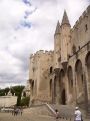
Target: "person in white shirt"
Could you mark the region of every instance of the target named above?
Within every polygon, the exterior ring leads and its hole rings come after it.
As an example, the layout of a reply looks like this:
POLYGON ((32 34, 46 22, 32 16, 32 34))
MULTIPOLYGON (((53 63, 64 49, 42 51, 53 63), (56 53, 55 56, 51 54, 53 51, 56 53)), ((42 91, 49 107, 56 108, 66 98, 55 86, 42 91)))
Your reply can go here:
POLYGON ((75 109, 75 121, 82 121, 82 116, 81 112, 77 106, 75 109))

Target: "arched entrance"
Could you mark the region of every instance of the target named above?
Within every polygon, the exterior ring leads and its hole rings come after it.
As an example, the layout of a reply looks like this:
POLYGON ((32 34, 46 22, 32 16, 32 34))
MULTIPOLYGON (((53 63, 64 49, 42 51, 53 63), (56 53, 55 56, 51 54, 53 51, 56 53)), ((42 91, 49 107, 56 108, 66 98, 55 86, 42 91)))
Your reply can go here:
POLYGON ((52 97, 52 79, 50 79, 50 97, 52 97))
POLYGON ((90 51, 86 56, 86 63, 88 75, 88 80, 90 83, 90 51))
MULTIPOLYGON (((90 85, 90 52, 87 53, 89 54, 87 54, 85 59, 87 68, 88 79, 87 82, 88 80, 88 85, 90 85)), ((90 97, 90 88, 88 88, 89 94, 89 99, 90 97)))
POLYGON ((60 81, 59 79, 60 83, 60 103, 64 105, 66 104, 66 99, 65 86, 65 74, 63 69, 61 69, 60 74, 60 81))
POLYGON ((55 98, 55 102, 58 104, 60 104, 60 82, 58 77, 56 76, 55 75, 54 82, 54 90, 55 98))
POLYGON ((31 84, 31 93, 33 97, 34 94, 34 79, 31 84))
POLYGON ((61 100, 62 98, 61 103, 61 104, 65 105, 66 103, 66 98, 65 89, 63 89, 61 95, 61 100))
POLYGON ((76 82, 77 96, 78 100, 80 103, 83 98, 83 77, 82 64, 80 60, 77 60, 75 66, 76 78, 76 82))

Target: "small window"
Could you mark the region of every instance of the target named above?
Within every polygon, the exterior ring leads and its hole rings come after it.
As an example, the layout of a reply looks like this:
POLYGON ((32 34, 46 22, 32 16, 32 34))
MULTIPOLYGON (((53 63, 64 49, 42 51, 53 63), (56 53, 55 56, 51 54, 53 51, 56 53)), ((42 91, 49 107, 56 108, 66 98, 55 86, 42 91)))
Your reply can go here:
POLYGON ((50 73, 52 73, 53 68, 51 66, 50 69, 50 73))
POLYGON ((85 26, 85 31, 89 30, 88 29, 87 23, 85 26))
POLYGON ((74 44, 72 48, 73 54, 76 53, 76 46, 74 44))

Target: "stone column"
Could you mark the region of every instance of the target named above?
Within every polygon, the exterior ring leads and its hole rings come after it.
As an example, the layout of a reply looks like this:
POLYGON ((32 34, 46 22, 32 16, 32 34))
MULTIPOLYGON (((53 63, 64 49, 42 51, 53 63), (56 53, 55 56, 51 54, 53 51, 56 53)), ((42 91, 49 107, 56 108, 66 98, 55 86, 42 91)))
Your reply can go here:
POLYGON ((65 82, 64 80, 65 86, 66 98, 66 104, 69 104, 70 100, 69 95, 69 89, 68 82, 67 71, 65 73, 65 82))
POLYGON ((89 80, 87 66, 89 65, 84 64, 83 69, 83 74, 84 86, 84 90, 85 94, 84 92, 85 96, 85 105, 86 113, 86 117, 88 115, 89 107, 88 109, 89 102, 88 102, 90 98, 90 81, 89 80))
POLYGON ((52 103, 55 103, 55 80, 53 78, 52 83, 52 103))
POLYGON ((77 88, 76 77, 76 73, 74 69, 73 70, 73 100, 76 106, 77 102, 77 88))

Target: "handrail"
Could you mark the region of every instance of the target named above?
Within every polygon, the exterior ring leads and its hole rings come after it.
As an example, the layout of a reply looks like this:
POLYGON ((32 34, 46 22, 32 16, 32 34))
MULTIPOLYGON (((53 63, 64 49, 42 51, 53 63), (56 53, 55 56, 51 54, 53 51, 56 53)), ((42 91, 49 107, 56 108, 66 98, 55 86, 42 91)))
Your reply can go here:
POLYGON ((45 103, 48 108, 55 114, 56 114, 55 110, 47 103, 45 103))

